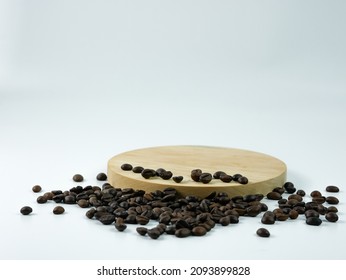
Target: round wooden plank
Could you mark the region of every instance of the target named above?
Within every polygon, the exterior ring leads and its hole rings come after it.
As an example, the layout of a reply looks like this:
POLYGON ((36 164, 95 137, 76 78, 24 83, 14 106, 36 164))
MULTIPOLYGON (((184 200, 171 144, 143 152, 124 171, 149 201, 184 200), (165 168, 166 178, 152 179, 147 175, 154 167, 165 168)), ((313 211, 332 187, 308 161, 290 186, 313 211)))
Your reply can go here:
POLYGON ((198 146, 163 146, 161 147, 154 147, 129 151, 115 156, 110 159, 108 163, 108 180, 111 185, 115 187, 141 189, 149 192, 157 190, 162 190, 168 187, 174 187, 182 196, 191 195, 197 195, 204 198, 214 191, 219 192, 226 192, 231 196, 261 193, 265 195, 274 188, 283 185, 286 179, 287 169, 285 163, 274 157, 261 153, 246 150, 220 147, 198 146), (225 183, 218 179, 214 179, 208 184, 193 181, 190 175, 192 170, 197 168, 205 172, 213 174, 217 171, 221 170, 231 175, 239 173, 248 178, 248 184, 242 185, 236 182, 225 183), (133 167, 138 166, 154 169, 163 168, 172 172, 174 176, 184 176, 182 183, 176 183, 172 179, 164 180, 157 176, 149 179, 144 179, 140 174, 129 171, 125 171, 121 169, 121 165, 125 163, 130 163, 133 167))

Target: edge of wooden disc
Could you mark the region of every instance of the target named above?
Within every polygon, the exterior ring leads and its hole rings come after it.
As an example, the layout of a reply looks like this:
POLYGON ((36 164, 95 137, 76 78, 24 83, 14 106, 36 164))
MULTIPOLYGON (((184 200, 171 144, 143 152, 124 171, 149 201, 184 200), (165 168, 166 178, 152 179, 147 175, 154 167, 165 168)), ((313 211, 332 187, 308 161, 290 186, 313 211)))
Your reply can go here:
POLYGON ((285 163, 274 157, 265 154, 247 150, 220 147, 198 146, 160 146, 134 150, 119 154, 111 158, 108 162, 108 182, 115 187, 140 189, 150 192, 157 190, 162 190, 168 187, 172 187, 176 189, 179 194, 183 196, 190 195, 197 195, 204 198, 214 191, 219 192, 224 192, 231 196, 251 194, 266 194, 276 187, 283 185, 286 180, 287 168, 285 163), (249 179, 249 184, 243 185, 236 182, 225 183, 220 180, 213 179, 209 184, 205 184, 193 181, 190 176, 191 169, 201 168, 203 172, 208 172, 213 173, 220 170, 232 175, 236 173, 240 173, 249 179), (174 175, 180 175, 184 176, 184 180, 180 183, 175 183, 172 179, 168 180, 164 180, 158 177, 148 179, 144 179, 141 175, 130 171, 125 171, 120 168, 123 163, 129 163, 134 166, 141 166, 148 168, 156 169, 161 167, 172 171, 174 175))

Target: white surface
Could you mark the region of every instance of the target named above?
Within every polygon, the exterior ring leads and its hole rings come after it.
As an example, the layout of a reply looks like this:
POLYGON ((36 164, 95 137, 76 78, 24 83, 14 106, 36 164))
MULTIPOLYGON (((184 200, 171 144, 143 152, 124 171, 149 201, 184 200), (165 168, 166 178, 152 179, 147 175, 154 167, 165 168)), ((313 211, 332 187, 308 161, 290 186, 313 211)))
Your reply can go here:
POLYGON ((0 159, 2 202, 2 224, 0 234, 0 259, 332 259, 345 259, 345 150, 346 60, 346 21, 344 15, 345 1, 65 1, 0 1, 0 132, 0 159), (254 234, 261 225, 260 218, 242 218, 239 224, 216 229, 203 238, 179 239, 166 235, 155 241, 140 237, 131 225, 125 233, 84 218, 85 209, 66 205, 66 214, 59 217, 50 213, 55 204, 38 205, 30 187, 39 183, 44 190, 67 189, 75 185, 71 178, 74 173, 82 173, 86 179, 83 185, 96 184, 95 175, 106 170, 107 160, 114 155, 132 149, 151 146, 189 144, 233 147, 254 150, 278 157, 288 165, 288 179, 308 193, 315 189, 324 190, 329 183, 340 186, 339 222, 335 224, 325 222, 319 227, 307 226, 302 218, 269 226, 272 236, 268 239, 259 238, 254 234), (32 205, 34 213, 26 218, 18 213, 22 205, 32 205))

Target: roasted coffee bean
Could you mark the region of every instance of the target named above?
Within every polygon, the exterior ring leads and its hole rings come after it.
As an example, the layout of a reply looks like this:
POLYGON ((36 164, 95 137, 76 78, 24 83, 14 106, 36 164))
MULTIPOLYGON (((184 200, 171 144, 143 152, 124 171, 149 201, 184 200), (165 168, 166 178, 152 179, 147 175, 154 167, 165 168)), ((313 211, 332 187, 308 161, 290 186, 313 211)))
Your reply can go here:
POLYGON ((72 177, 73 181, 78 182, 82 182, 84 179, 82 175, 80 174, 76 174, 72 177))
POLYGON ((134 214, 130 214, 125 218, 124 222, 127 224, 137 224, 137 222, 136 215, 134 214))
POLYGON ((32 213, 33 209, 29 206, 25 206, 20 209, 20 213, 23 215, 30 215, 28 214, 32 213))
POLYGON ((200 226, 197 226, 193 228, 191 232, 193 234, 191 235, 198 236, 204 236, 207 232, 207 231, 204 227, 200 226))
POLYGON ((67 204, 74 204, 76 203, 76 199, 75 197, 71 195, 67 195, 66 197, 65 195, 64 202, 67 204))
POLYGON ((216 179, 220 179, 221 174, 222 175, 226 175, 226 173, 222 171, 217 171, 213 174, 213 178, 216 179))
POLYGON ((292 194, 288 196, 288 200, 293 199, 298 200, 296 201, 301 202, 303 200, 302 196, 301 196, 297 194, 292 194))
POLYGON ((314 196, 316 197, 312 197, 312 202, 314 202, 318 204, 322 204, 326 202, 326 197, 322 196, 314 196))
POLYGON ((195 169, 191 171, 191 176, 192 180, 196 181, 194 182, 199 182, 200 176, 202 174, 202 170, 200 169, 195 169))
POLYGON ((136 222, 141 225, 145 225, 149 223, 150 219, 148 217, 140 215, 139 215, 137 216, 136 217, 136 222))
POLYGON ((328 204, 332 204, 333 205, 339 204, 339 201, 337 197, 332 196, 328 196, 327 198, 326 196, 326 201, 328 204))
POLYGON ((235 224, 239 223, 239 218, 238 214, 236 215, 228 215, 228 216, 230 220, 230 224, 235 224))
POLYGON ((187 237, 191 235, 191 230, 188 228, 179 228, 181 229, 177 229, 175 232, 175 236, 181 238, 187 237))
POLYGON ((292 209, 295 210, 299 213, 297 214, 304 214, 305 212, 305 208, 301 206, 296 206, 292 209))
POLYGON ((123 231, 127 228, 127 225, 124 223, 115 223, 115 227, 118 231, 122 232, 123 231))
POLYGON ((278 200, 278 204, 286 204, 287 203, 287 199, 283 198, 282 198, 278 200))
POLYGON ((41 186, 37 185, 35 185, 32 187, 32 191, 36 193, 40 192, 42 190, 41 186))
POLYGON ((146 168, 147 169, 143 169, 143 171, 141 173, 142 177, 145 177, 143 178, 148 179, 152 177, 156 176, 156 172, 155 170, 146 168))
POLYGON ((299 215, 298 211, 297 211, 293 209, 291 210, 290 210, 289 214, 288 214, 290 219, 297 219, 299 215))
POLYGON ((143 227, 137 227, 136 229, 137 233, 138 233, 143 236, 145 236, 147 234, 148 230, 147 228, 143 227))
POLYGON ((54 201, 57 203, 63 202, 64 198, 65 198, 64 194, 57 194, 59 195, 54 195, 52 199, 54 201))
POLYGON ((92 208, 88 210, 85 215, 86 215, 87 218, 92 219, 94 216, 96 212, 96 209, 94 208, 92 208))
POLYGON ((339 188, 336 186, 334 186, 330 185, 332 186, 327 186, 326 189, 327 192, 333 192, 334 193, 339 192, 339 188))
POLYGON ((165 232, 170 235, 174 235, 176 230, 175 226, 173 225, 169 226, 167 226, 165 232))
POLYGON ((332 212, 337 213, 338 211, 338 209, 334 206, 330 206, 327 208, 327 212, 332 212))
POLYGON ((262 210, 261 205, 258 204, 258 205, 251 206, 247 208, 246 209, 246 214, 251 217, 255 217, 259 214, 260 214, 262 210))
POLYGON ((259 228, 256 232, 257 235, 261 237, 268 237, 270 236, 270 232, 265 228, 259 228))
POLYGON ((133 167, 132 171, 135 173, 141 173, 144 169, 144 167, 140 166, 137 166, 133 167))
POLYGON ((102 173, 97 174, 96 179, 99 181, 106 181, 107 179, 107 175, 106 174, 101 172, 102 173))
POLYGON ((315 190, 311 192, 310 195, 312 197, 321 197, 322 195, 320 191, 316 190, 315 190))
POLYGON ((305 211, 305 216, 306 218, 313 217, 319 217, 319 213, 315 210, 312 209, 305 211))
POLYGON ((230 175, 226 174, 221 174, 219 177, 219 179, 223 182, 228 183, 232 181, 233 179, 234 178, 230 175))
POLYGON ((309 225, 318 226, 322 223, 322 220, 320 218, 316 217, 312 216, 314 217, 310 217, 306 219, 306 223, 309 225))
POLYGON ((80 199, 77 203, 81 208, 85 208, 89 207, 89 201, 88 201, 84 199, 80 199))
POLYGON ((183 178, 183 176, 173 176, 172 178, 174 182, 178 183, 182 182, 183 178))
POLYGON ((276 192, 277 192, 281 194, 282 195, 285 191, 286 190, 282 187, 277 187, 275 188, 271 191, 276 192))
POLYGON ((326 207, 321 204, 320 203, 317 207, 317 212, 321 215, 325 215, 327 212, 327 207, 326 207))
POLYGON ((248 184, 248 178, 244 176, 243 175, 242 177, 238 178, 237 182, 238 180, 238 183, 243 184, 248 184))
POLYGON ((280 200, 282 198, 280 193, 272 191, 273 192, 269 192, 266 197, 271 200, 280 200))
POLYGON ((238 181, 239 178, 243 177, 242 174, 237 173, 237 174, 232 175, 234 181, 238 181))
POLYGON ((43 196, 39 196, 38 198, 37 196, 37 203, 42 204, 46 203, 47 201, 47 197, 43 196))
POLYGON ((199 177, 199 182, 202 182, 204 184, 209 184, 207 183, 211 182, 212 178, 212 174, 208 173, 202 173, 199 177))
POLYGON ((133 167, 132 165, 128 163, 125 163, 121 165, 121 169, 125 171, 130 171, 134 168, 133 167))
POLYGON ((105 225, 109 225, 113 223, 114 221, 115 223, 115 215, 107 213, 103 214, 105 215, 101 215, 101 216, 98 220, 103 224, 105 225))
POLYGON ((64 213, 65 211, 65 209, 61 206, 57 206, 53 209, 53 213, 56 215, 59 215, 64 213))
POLYGON ((264 224, 274 224, 276 219, 276 216, 271 212, 269 212, 273 214, 266 214, 267 212, 262 216, 261 221, 264 224))
POLYGON ((159 229, 157 228, 151 228, 153 229, 148 229, 147 232, 148 236, 153 239, 155 239, 159 238, 161 234, 159 229))
POLYGON ((226 216, 219 219, 219 224, 221 224, 223 226, 228 226, 230 223, 230 217, 228 216, 226 216))
POLYGON ((160 174, 160 178, 162 178, 164 180, 168 180, 172 178, 173 174, 171 171, 165 171, 160 174))
POLYGON ((295 192, 296 190, 296 188, 295 188, 293 183, 291 182, 286 182, 283 186, 283 187, 287 193, 291 194, 295 192))
POLYGON ((296 194, 302 196, 300 197, 304 197, 306 194, 304 190, 297 190, 296 194))
POLYGON ((48 200, 52 200, 54 196, 55 195, 51 192, 48 192, 44 193, 43 197, 44 195, 47 199, 48 200))
POLYGON ((286 221, 289 217, 289 215, 282 213, 283 214, 278 213, 276 216, 276 220, 281 221, 286 221))
POLYGON ((176 221, 175 225, 176 229, 185 228, 190 228, 190 225, 184 220, 180 219, 176 221))
POLYGON ((168 227, 164 224, 160 223, 155 227, 159 230, 160 234, 160 235, 164 233, 166 231, 166 227, 168 227))
POLYGON ((326 220, 330 222, 337 222, 338 220, 338 215, 336 213, 332 212, 328 212, 325 216, 326 220))

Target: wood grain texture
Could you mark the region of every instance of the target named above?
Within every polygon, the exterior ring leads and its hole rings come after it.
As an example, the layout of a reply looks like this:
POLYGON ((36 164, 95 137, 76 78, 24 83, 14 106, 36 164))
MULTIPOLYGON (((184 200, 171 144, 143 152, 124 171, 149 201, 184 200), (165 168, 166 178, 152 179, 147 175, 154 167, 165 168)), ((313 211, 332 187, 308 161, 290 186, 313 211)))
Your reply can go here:
POLYGON ((283 185, 286 179, 287 169, 285 163, 274 157, 261 153, 245 150, 219 147, 199 146, 163 146, 140 149, 126 152, 112 157, 108 162, 108 181, 114 187, 142 189, 148 192, 159 190, 169 187, 174 187, 182 196, 191 195, 197 195, 201 197, 205 197, 214 191, 219 192, 226 192, 231 196, 261 193, 265 195, 275 187, 283 185), (208 172, 212 174, 217 171, 221 170, 231 175, 239 173, 248 178, 249 184, 243 185, 236 182, 225 183, 220 180, 214 179, 208 184, 193 181, 190 176, 191 170, 200 168, 204 172, 208 172), (182 175, 185 179, 180 183, 175 183, 172 179, 168 180, 164 180, 159 177, 155 177, 148 179, 144 179, 140 174, 129 171, 125 171, 120 168, 123 163, 128 163, 134 166, 140 166, 153 169, 163 168, 172 172, 174 176, 182 175))

